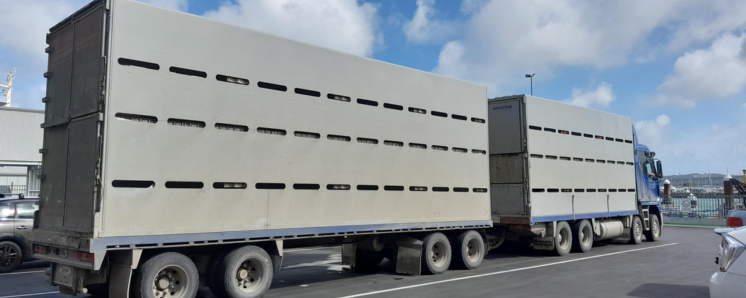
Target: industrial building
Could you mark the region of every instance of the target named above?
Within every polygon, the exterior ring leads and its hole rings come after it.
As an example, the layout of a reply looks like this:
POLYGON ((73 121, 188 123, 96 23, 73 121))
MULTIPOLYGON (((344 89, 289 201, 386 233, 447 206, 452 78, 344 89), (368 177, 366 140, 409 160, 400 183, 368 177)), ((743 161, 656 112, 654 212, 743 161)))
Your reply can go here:
POLYGON ((38 177, 41 165, 41 155, 38 150, 42 148, 43 132, 41 125, 44 121, 44 111, 40 110, 0 106, 0 193, 6 194, 11 193, 15 195, 22 194, 26 196, 38 196, 40 182, 38 177))

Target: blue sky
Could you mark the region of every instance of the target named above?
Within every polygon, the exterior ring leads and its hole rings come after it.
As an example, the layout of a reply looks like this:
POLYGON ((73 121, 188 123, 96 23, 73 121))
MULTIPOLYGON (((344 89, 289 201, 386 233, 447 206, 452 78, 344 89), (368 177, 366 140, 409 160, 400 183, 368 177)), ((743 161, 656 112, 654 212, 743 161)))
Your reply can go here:
MULTIPOLYGON (((548 1, 516 0, 418 0, 142 0, 148 3, 278 35, 333 49, 486 85, 490 96, 529 93, 529 82, 523 74, 535 72, 534 95, 632 117, 642 141, 650 146, 664 162, 668 174, 712 171, 736 173, 746 167, 746 20, 746 1, 731 0, 695 1, 622 1, 602 2, 567 0, 548 1)), ((87 0, 0 0, 0 6, 7 10, 0 22, 0 27, 8 29, 0 33, 0 70, 19 68, 12 104, 19 107, 43 108, 44 84, 42 77, 46 62, 44 36, 50 26, 84 5, 87 0)))

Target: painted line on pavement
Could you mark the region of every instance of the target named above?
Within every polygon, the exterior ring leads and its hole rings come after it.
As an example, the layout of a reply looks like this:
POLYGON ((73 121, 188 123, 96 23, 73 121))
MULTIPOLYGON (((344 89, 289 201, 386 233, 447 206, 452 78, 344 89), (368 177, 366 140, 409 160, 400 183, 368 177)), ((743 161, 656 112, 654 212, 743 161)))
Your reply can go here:
MULTIPOLYGON (((46 270, 37 270, 35 271, 30 271, 16 272, 6 273, 0 274, 0 276, 11 275, 27 274, 32 273, 38 273, 42 272, 42 273, 46 270)), ((0 298, 2 298, 1 296, 0 298)))
POLYGON ((551 266, 574 262, 610 256, 632 252, 670 246, 678 244, 679 243, 670 243, 668 244, 660 245, 623 251, 598 255, 551 263, 520 268, 506 270, 457 278, 425 283, 376 291, 340 297, 341 298, 350 298, 361 297, 396 291, 433 285, 482 277, 490 276, 514 272, 527 270, 551 266))
POLYGON ((51 292, 45 292, 39 293, 25 294, 6 296, 0 296, 0 298, 10 298, 23 297, 36 296, 52 294, 56 294, 60 292, 58 291, 55 291, 51 292))

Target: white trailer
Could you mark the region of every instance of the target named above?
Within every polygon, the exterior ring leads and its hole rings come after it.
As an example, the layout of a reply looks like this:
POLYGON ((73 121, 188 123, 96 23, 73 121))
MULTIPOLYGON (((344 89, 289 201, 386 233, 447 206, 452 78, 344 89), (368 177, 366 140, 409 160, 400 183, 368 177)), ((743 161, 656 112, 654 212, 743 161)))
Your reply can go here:
POLYGON ((493 247, 505 240, 531 240, 535 249, 552 250, 561 255, 568 254, 573 246, 579 251, 588 252, 595 241, 614 239, 638 243, 644 234, 648 240, 655 240, 660 234, 661 225, 657 181, 662 175, 661 163, 654 164, 654 154, 643 145, 637 144, 635 132, 630 118, 527 95, 498 97, 489 101, 490 173, 492 213, 495 229, 491 230, 493 247))
POLYGON ((484 229, 491 227, 489 185, 486 88, 424 72, 341 53, 127 0, 95 1, 51 29, 47 38, 49 58, 44 142, 41 208, 35 222, 35 257, 52 262, 49 281, 64 293, 102 293, 114 297, 193 297, 198 285, 208 285, 221 297, 258 297, 268 290, 273 272, 280 269, 283 248, 324 244, 342 244, 344 262, 364 271, 378 265, 385 256, 397 261, 397 271, 404 273, 443 273, 452 261, 474 269, 484 257, 484 229))

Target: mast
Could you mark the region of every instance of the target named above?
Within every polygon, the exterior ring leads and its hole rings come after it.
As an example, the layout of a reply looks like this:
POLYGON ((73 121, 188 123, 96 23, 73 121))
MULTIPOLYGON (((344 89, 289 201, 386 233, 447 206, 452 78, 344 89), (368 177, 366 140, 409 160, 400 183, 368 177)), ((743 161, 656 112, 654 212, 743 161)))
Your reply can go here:
POLYGON ((9 71, 7 77, 7 83, 5 84, 0 84, 0 88, 3 88, 2 93, 5 97, 5 101, 0 101, 0 106, 4 106, 11 107, 12 91, 14 85, 13 83, 15 75, 17 69, 13 67, 13 70, 9 71))

